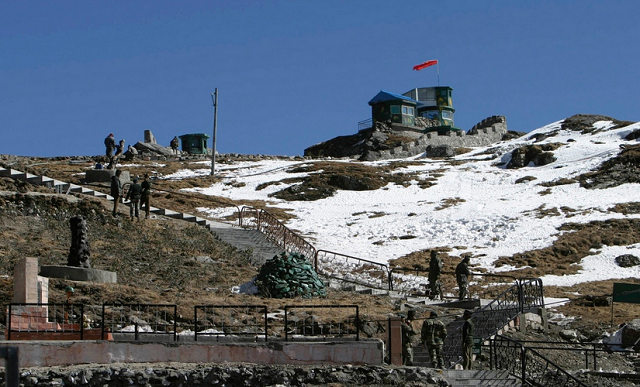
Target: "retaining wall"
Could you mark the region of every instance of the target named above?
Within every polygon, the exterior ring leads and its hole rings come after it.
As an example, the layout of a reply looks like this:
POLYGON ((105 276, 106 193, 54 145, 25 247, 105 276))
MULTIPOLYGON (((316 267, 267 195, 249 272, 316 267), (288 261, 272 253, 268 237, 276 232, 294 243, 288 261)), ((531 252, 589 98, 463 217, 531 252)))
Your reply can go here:
POLYGON ((444 135, 440 135, 436 132, 432 132, 424 134, 413 142, 407 143, 389 150, 375 151, 369 151, 364 159, 370 161, 384 159, 404 158, 414 156, 425 152, 428 145, 448 145, 452 147, 477 147, 486 146, 501 141, 504 134, 508 132, 506 121, 504 118, 501 120, 487 121, 488 119, 482 122, 487 126, 477 125, 468 134, 463 131, 451 131, 444 135))
POLYGON ((379 365, 383 363, 384 346, 382 340, 368 339, 357 341, 325 342, 285 342, 213 344, 183 343, 116 342, 110 341, 40 341, 36 342, 2 341, 0 346, 13 346, 18 347, 20 367, 51 366, 59 366, 94 363, 99 364, 124 363, 150 363, 167 362, 198 363, 245 362, 257 364, 290 364, 294 365, 343 364, 379 365))

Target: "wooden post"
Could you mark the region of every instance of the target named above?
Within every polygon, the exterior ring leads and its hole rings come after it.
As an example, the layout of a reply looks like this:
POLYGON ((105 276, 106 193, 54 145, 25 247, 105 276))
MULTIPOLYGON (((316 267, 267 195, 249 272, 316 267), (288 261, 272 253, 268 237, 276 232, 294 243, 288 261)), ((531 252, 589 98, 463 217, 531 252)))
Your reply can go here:
POLYGON ((388 321, 388 336, 387 345, 389 353, 389 360, 392 365, 400 366, 403 364, 402 353, 402 334, 401 317, 391 317, 388 321))

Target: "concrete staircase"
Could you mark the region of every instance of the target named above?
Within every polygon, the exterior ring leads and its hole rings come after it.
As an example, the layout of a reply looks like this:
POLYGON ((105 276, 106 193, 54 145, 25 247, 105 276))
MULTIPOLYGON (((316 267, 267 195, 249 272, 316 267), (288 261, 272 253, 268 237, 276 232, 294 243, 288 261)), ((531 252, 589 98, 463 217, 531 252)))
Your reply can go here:
MULTIPOLYGON (((240 228, 229 223, 214 221, 189 214, 151 206, 150 212, 157 215, 194 223, 207 228, 219 239, 241 250, 251 249, 251 263, 261 266, 265 261, 282 252, 283 250, 266 239, 264 235, 258 231, 240 228)), ((0 177, 7 177, 37 185, 45 186, 52 189, 57 193, 65 194, 76 193, 102 198, 113 201, 113 197, 109 195, 86 187, 57 180, 44 176, 35 175, 8 168, 0 167, 0 177)))

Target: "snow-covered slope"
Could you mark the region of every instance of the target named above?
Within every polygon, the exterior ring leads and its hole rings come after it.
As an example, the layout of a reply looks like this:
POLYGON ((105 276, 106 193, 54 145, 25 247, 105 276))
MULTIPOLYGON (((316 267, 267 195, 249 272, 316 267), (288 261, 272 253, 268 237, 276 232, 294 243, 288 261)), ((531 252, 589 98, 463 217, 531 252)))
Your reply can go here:
MULTIPOLYGON (((611 121, 599 121, 592 126, 598 130, 592 133, 563 130, 559 121, 529 133, 524 137, 496 144, 489 148, 480 148, 453 158, 461 163, 417 157, 405 170, 425 176, 441 174, 434 186, 424 189, 415 182, 407 187, 391 184, 374 191, 339 191, 332 197, 315 201, 288 202, 269 197, 270 193, 284 189, 284 184, 275 184, 257 191, 257 185, 293 177, 287 170, 301 162, 281 160, 265 160, 219 165, 217 173, 221 181, 208 188, 196 190, 201 193, 235 199, 264 200, 275 206, 290 209, 296 218, 288 222, 289 227, 298 231, 319 249, 334 251, 383 263, 415 251, 444 246, 452 247, 454 256, 470 251, 476 257, 471 261, 492 271, 507 270, 509 266, 492 267, 496 258, 550 246, 559 233, 557 228, 566 222, 583 223, 595 220, 640 216, 636 214, 627 215, 605 211, 616 204, 636 201, 640 196, 640 184, 625 184, 604 190, 581 188, 577 183, 544 187, 539 184, 565 178, 572 178, 594 169, 619 153, 621 144, 636 144, 638 140, 628 141, 623 138, 633 131, 640 129, 640 123, 614 130, 611 121), (553 151, 556 161, 544 166, 529 166, 518 169, 505 169, 514 148, 534 143, 539 144, 560 142, 564 145, 553 151), (561 209, 559 216, 536 217, 536 209, 568 207, 572 209, 570 221, 561 209), (453 205, 442 206, 448 199, 455 199, 453 205), (551 135, 540 142, 535 139, 551 135), (525 177, 524 182, 515 182, 525 177)), ((622 247, 605 247, 583 260, 583 270, 575 275, 559 277, 547 276, 545 284, 566 284, 610 278, 640 277, 640 267, 623 269, 612 263, 615 256, 622 254, 640 255, 640 244, 622 247)), ((164 178, 179 178, 209 173, 210 165, 204 161, 202 170, 185 170, 164 178)), ((382 165, 393 162, 386 160, 367 164, 382 165)), ((347 164, 356 161, 338 160, 347 164)))

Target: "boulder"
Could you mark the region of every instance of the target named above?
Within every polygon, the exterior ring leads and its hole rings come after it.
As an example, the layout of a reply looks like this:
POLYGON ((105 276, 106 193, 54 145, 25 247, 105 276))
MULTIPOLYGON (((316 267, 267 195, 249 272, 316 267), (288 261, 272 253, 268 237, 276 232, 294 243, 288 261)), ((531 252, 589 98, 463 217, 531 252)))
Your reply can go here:
POLYGON ((640 319, 634 319, 622 328, 621 339, 623 347, 629 347, 633 346, 636 347, 640 347, 640 319))
POLYGON ((455 156, 455 151, 453 147, 449 145, 429 145, 426 149, 426 157, 451 157, 455 156))
POLYGON ((151 130, 145 130, 144 133, 144 138, 145 138, 144 142, 147 143, 153 144, 157 144, 157 142, 153 134, 152 134, 151 130))
POLYGON ((625 254, 617 257, 615 259, 616 264, 621 267, 631 267, 635 266, 640 265, 640 258, 630 254, 625 254))
POLYGON ((160 155, 170 157, 174 155, 170 147, 164 147, 156 143, 147 143, 137 142, 134 146, 139 153, 143 156, 150 154, 155 155, 160 155))

